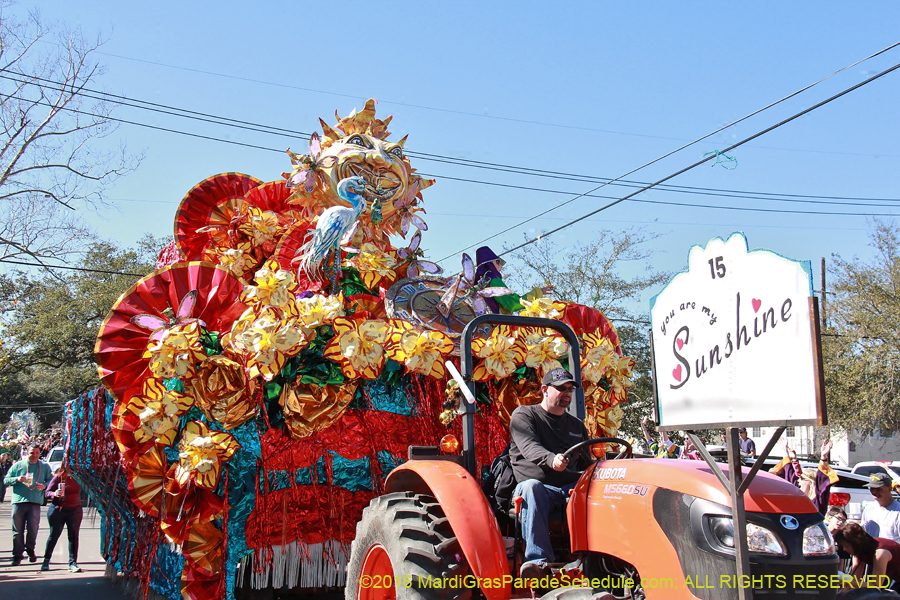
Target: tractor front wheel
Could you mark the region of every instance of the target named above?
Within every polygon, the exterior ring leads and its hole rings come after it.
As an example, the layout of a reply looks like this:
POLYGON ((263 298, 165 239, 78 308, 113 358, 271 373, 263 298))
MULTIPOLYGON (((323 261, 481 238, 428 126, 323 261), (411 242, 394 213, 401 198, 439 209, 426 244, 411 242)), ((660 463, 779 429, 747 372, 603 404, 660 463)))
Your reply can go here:
POLYGON ((431 496, 402 492, 387 494, 373 499, 364 510, 352 544, 347 576, 345 596, 348 600, 466 600, 472 598, 474 590, 466 586, 472 578, 467 578, 469 569, 456 538, 440 504, 431 496))

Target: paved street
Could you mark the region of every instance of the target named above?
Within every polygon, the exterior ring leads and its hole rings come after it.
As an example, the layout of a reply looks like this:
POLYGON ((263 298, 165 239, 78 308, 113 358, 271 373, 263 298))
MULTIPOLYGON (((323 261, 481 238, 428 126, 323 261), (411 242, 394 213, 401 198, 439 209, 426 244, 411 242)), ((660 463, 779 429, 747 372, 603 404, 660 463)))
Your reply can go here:
POLYGON ((7 490, 7 500, 0 505, 0 599, 7 600, 26 597, 30 600, 56 600, 63 598, 70 600, 121 600, 128 597, 123 594, 123 588, 115 585, 104 578, 106 564, 100 554, 99 518, 94 509, 85 509, 85 517, 80 532, 79 565, 84 569, 84 573, 74 574, 68 572, 68 542, 64 531, 54 551, 50 571, 42 573, 39 569, 49 530, 46 518, 46 506, 43 511, 36 547, 38 562, 29 564, 27 557, 19 567, 12 567, 12 547, 10 491, 7 490))

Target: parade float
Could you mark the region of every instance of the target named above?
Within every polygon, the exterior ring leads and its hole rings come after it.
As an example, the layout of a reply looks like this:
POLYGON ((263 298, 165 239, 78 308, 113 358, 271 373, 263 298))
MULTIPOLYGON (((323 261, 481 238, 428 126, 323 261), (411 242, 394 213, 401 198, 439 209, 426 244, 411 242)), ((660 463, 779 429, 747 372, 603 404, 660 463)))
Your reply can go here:
MULTIPOLYGON (((406 460, 408 445, 435 445, 448 433, 459 435, 459 392, 445 370, 447 359, 459 365, 458 340, 464 326, 510 290, 475 277, 479 265, 464 253, 460 272, 445 274, 425 258, 420 242, 427 229, 422 193, 435 182, 417 175, 404 151, 406 137, 390 142, 389 118, 378 120, 373 99, 362 109, 313 134, 307 154, 288 152, 293 170, 268 183, 241 173, 223 173, 200 182, 185 195, 174 217, 174 241, 161 252, 157 270, 134 284, 113 306, 100 329, 94 353, 103 387, 69 403, 67 411, 68 465, 101 506, 104 528, 103 552, 113 572, 131 581, 137 594, 194 600, 233 597, 237 588, 332 588, 342 586, 355 526, 370 499, 382 493, 386 474, 406 460)), ((488 465, 507 443, 509 414, 519 405, 540 402, 540 376, 567 360, 567 343, 553 331, 499 326, 483 330, 475 341, 478 413, 475 432, 480 466, 488 465)), ((634 361, 622 355, 615 329, 600 311, 544 297, 521 298, 521 314, 563 320, 580 339, 588 428, 593 437, 616 435, 634 361)))

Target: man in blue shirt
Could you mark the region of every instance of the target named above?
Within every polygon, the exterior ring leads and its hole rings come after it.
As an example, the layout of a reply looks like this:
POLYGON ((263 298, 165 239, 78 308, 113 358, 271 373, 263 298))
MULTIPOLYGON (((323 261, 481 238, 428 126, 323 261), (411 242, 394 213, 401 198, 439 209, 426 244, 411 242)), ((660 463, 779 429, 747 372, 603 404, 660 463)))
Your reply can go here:
POLYGON ((21 460, 12 466, 4 479, 5 485, 11 486, 13 491, 11 500, 12 505, 13 557, 12 567, 22 563, 24 552, 28 554, 30 563, 36 562, 35 546, 46 484, 52 478, 51 467, 40 460, 40 446, 34 444, 29 447, 27 458, 21 460))

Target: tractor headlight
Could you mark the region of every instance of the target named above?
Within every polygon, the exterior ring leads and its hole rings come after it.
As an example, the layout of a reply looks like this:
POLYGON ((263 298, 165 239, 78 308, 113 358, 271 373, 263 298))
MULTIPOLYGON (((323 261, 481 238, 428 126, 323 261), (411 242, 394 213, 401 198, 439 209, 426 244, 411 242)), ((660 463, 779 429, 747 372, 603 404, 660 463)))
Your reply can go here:
MULTIPOLYGON (((775 534, 770 530, 752 523, 747 523, 746 529, 749 552, 782 556, 786 555, 786 550, 775 534)), ((735 545, 735 540, 733 522, 731 517, 719 516, 708 517, 710 530, 717 543, 721 546, 734 549, 735 545)))
POLYGON ((804 531, 803 538, 803 554, 806 556, 813 556, 830 555, 835 554, 835 545, 832 535, 822 522, 809 527, 804 531))

